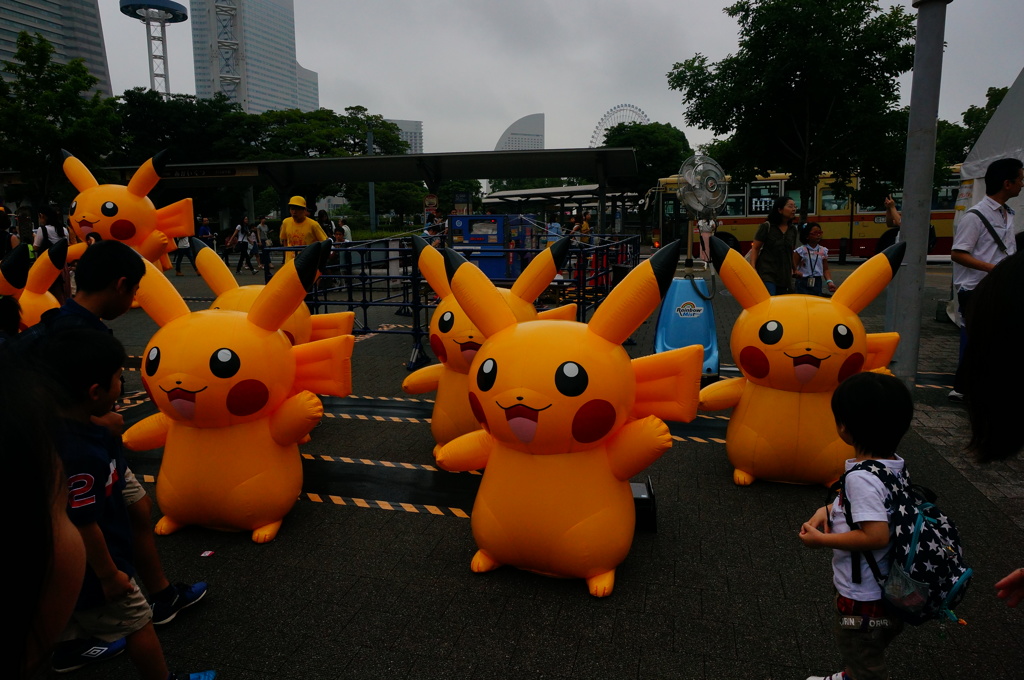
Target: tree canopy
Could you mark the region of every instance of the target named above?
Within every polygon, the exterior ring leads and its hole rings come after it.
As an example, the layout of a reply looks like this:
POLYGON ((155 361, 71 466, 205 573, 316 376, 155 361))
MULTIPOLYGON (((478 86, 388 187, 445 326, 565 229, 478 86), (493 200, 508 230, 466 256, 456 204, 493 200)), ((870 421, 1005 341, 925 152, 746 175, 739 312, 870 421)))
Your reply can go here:
POLYGON ((4 61, 4 68, 12 77, 10 81, 0 79, 0 166, 19 171, 22 181, 21 194, 16 190, 10 192, 13 197, 30 199, 36 205, 44 205, 51 197, 56 198, 58 187, 70 192, 62 172, 62 149, 71 149, 88 165, 96 165, 113 147, 117 116, 112 100, 103 100, 98 93, 85 95, 98 81, 88 71, 80 58, 63 65, 52 61, 54 47, 41 36, 23 32, 18 35, 15 61, 4 61))
POLYGON ((907 128, 900 129, 898 77, 913 66, 914 19, 898 4, 883 12, 875 0, 740 0, 723 11, 739 23, 739 50, 714 64, 701 53, 673 66, 667 75, 670 88, 682 92, 687 124, 730 136, 735 158, 728 172, 741 181, 772 171, 788 172, 801 187, 804 206, 819 177, 829 171, 840 190, 854 173, 892 177, 893 149, 907 128))
POLYGON ((693 153, 684 132, 669 124, 661 123, 642 124, 634 122, 617 124, 606 131, 604 141, 605 147, 634 147, 638 168, 638 180, 641 190, 657 185, 659 179, 677 173, 682 162, 693 153))

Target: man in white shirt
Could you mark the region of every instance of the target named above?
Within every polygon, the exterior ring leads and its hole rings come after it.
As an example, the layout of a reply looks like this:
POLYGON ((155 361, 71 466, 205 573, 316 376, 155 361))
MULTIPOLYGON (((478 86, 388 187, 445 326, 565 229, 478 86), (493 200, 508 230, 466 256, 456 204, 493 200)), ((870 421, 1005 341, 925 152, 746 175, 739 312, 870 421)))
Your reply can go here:
MULTIPOLYGON (((965 213, 958 225, 951 251, 953 266, 953 281, 957 294, 960 313, 961 336, 960 357, 968 340, 965 324, 973 291, 995 265, 1016 252, 1014 213, 1006 204, 1008 200, 1019 195, 1024 185, 1024 162, 1015 158, 1002 158, 991 163, 985 173, 986 197, 965 213)), ((962 363, 958 366, 953 390, 948 394, 951 400, 962 401, 964 397, 964 378, 962 363)))

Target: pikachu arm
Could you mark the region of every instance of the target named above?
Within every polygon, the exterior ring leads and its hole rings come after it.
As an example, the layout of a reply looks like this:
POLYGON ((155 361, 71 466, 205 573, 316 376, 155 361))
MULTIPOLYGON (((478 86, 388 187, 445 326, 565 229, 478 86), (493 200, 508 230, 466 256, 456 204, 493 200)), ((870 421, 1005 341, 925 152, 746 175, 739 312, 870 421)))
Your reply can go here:
POLYGON ((296 443, 312 430, 321 419, 323 415, 322 401, 311 391, 302 391, 286 400, 270 417, 270 434, 274 441, 281 446, 287 446, 296 443))
POLYGON ((484 430, 476 430, 476 431, 463 435, 447 443, 436 452, 436 461, 442 469, 450 471, 469 471, 485 468, 494 445, 494 438, 484 430))
POLYGON ((354 312, 338 312, 327 314, 316 314, 311 317, 312 330, 310 339, 313 341, 351 334, 355 316, 354 312))
POLYGON ((699 410, 710 411, 722 410, 733 407, 738 403, 747 383, 746 378, 740 377, 720 381, 707 386, 700 391, 699 410))
POLYGON ((172 244, 167 235, 158 231, 152 231, 135 250, 145 259, 152 262, 157 261, 168 252, 168 249, 172 244))
POLYGON ((561 320, 576 321, 577 315, 577 306, 574 302, 563 306, 542 311, 538 313, 538 319, 551 320, 561 320))
POLYGON ((672 438, 667 425, 654 415, 627 423, 607 444, 607 453, 612 472, 620 481, 626 481, 648 467, 672 446, 672 438))
POLYGON ((156 229, 173 239, 193 235, 195 222, 193 210, 193 202, 191 198, 186 198, 157 210, 157 215, 156 229))
POLYGON ((443 364, 435 364, 417 370, 404 379, 402 385, 402 390, 408 394, 419 394, 437 390, 441 378, 445 370, 447 370, 443 364))
POLYGON ((140 421, 128 429, 122 436, 123 445, 131 451, 144 451, 159 448, 165 445, 172 420, 162 413, 157 413, 140 421))
POLYGON ((879 368, 887 367, 897 348, 900 338, 898 333, 894 332, 887 333, 876 333, 868 334, 866 338, 867 344, 867 355, 863 369, 865 371, 870 371, 879 368))

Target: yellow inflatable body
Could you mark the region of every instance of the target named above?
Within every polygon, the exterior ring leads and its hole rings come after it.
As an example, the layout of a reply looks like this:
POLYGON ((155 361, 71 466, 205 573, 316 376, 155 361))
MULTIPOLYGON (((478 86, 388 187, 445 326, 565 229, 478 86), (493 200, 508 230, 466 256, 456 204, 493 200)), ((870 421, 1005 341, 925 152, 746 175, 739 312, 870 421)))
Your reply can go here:
MULTIPOLYGON (((209 309, 224 309, 248 312, 265 288, 263 284, 240 286, 229 268, 213 249, 197 238, 192 238, 189 243, 193 253, 193 260, 201 276, 217 297, 209 309)), ((355 316, 353 312, 346 312, 312 315, 305 303, 300 303, 280 328, 293 345, 351 334, 355 316)), ((328 239, 320 249, 321 268, 330 253, 333 242, 328 239)))
MULTIPOLYGON (((440 447, 458 437, 481 428, 468 400, 468 373, 470 365, 484 339, 483 333, 474 325, 451 293, 445 270, 444 256, 415 234, 412 238, 420 271, 440 300, 429 323, 429 344, 439 363, 419 369, 403 380, 402 389, 409 394, 419 394, 437 390, 431 421, 431 431, 437 445, 434 450, 435 458, 440 447)), ((572 320, 576 314, 576 305, 572 304, 538 313, 533 303, 555 277, 568 255, 571 239, 565 238, 537 255, 519 277, 511 290, 497 288, 518 321, 528 321, 540 318, 572 320)))
POLYGON ((757 479, 803 484, 830 484, 840 477, 845 460, 853 456, 853 449, 839 438, 830 407, 831 394, 841 381, 856 373, 884 368, 891 361, 900 337, 895 333, 867 334, 857 314, 879 294, 891 280, 904 256, 905 243, 897 244, 862 264, 846 279, 831 298, 802 295, 771 296, 748 261, 716 238, 711 239, 712 259, 724 283, 743 308, 732 330, 730 348, 743 377, 724 380, 705 387, 700 394, 700 409, 713 411, 735 407, 727 430, 726 447, 736 485, 748 485, 757 479))
POLYGON ((135 173, 127 185, 100 185, 81 161, 66 151, 63 169, 67 178, 79 192, 69 208, 69 220, 81 240, 91 231, 99 233, 102 238, 122 241, 137 251, 148 261, 160 263, 163 270, 171 267, 167 253, 175 251, 174 238, 192 235, 194 231, 194 218, 191 197, 158 209, 147 196, 160 179, 159 173, 165 161, 165 152, 161 152, 143 164, 135 173))
POLYGON ((146 347, 141 375, 147 390, 160 412, 131 427, 123 437, 125 445, 134 451, 165 447, 157 487, 157 499, 163 515, 155 531, 164 536, 190 524, 218 529, 251 531, 252 540, 260 544, 272 540, 301 491, 302 471, 297 443, 318 423, 324 410, 315 393, 349 393, 351 380, 350 361, 354 338, 350 335, 293 346, 279 329, 302 301, 315 276, 321 244, 313 244, 277 272, 247 313, 233 310, 190 311, 168 280, 150 262, 136 298, 160 327, 146 347))
POLYGON ((519 323, 503 298, 481 271, 451 251, 445 253, 454 297, 486 338, 470 366, 469 395, 472 409, 483 429, 460 437, 440 448, 437 462, 447 470, 470 470, 486 467, 472 513, 472 529, 478 548, 471 564, 472 571, 485 572, 505 564, 551 576, 586 579, 591 594, 600 597, 613 592, 615 569, 628 554, 634 532, 635 514, 629 480, 671 448, 672 439, 662 418, 689 422, 696 414, 703 349, 697 345, 631 361, 621 344, 659 304, 662 291, 673 277, 680 247, 677 242, 660 250, 654 257, 638 266, 612 291, 587 324, 561 320, 541 320, 519 323))
POLYGON ((69 246, 66 239, 62 239, 38 255, 34 261, 28 261, 29 253, 27 244, 20 244, 4 259, 4 275, 3 282, 0 286, 0 294, 13 295, 18 301, 21 308, 20 330, 24 330, 38 323, 44 312, 59 307, 58 301, 48 290, 61 273, 66 264, 77 260, 85 250, 87 244, 81 243, 69 246), (13 273, 16 271, 23 272, 27 267, 27 273, 13 273), (17 288, 15 283, 21 283, 17 288))

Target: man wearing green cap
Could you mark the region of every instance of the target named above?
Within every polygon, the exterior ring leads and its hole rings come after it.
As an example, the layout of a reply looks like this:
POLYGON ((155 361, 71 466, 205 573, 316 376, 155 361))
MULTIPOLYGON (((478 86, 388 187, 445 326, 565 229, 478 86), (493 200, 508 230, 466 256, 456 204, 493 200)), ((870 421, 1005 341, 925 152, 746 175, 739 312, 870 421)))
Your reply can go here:
MULTIPOLYGON (((327 239, 327 235, 316 221, 308 218, 305 198, 301 196, 293 196, 288 203, 290 217, 283 219, 280 230, 280 241, 282 246, 295 247, 303 247, 318 241, 323 241, 327 239)), ((287 251, 285 257, 285 261, 293 259, 296 251, 287 251)))

